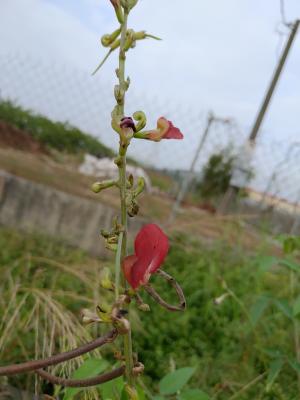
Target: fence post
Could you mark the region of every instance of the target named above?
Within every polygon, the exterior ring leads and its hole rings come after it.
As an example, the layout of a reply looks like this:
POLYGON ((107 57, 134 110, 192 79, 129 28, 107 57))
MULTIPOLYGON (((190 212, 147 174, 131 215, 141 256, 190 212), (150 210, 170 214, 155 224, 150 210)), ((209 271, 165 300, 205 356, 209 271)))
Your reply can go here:
MULTIPOLYGON (((265 115, 269 106, 271 100, 275 89, 284 66, 288 55, 294 40, 299 26, 300 20, 296 20, 291 26, 291 31, 285 47, 279 60, 276 68, 274 72, 269 86, 252 128, 248 140, 248 144, 254 145, 257 136, 265 115)), ((226 212, 228 208, 230 203, 235 200, 239 190, 239 188, 231 184, 224 196, 222 201, 219 207, 218 212, 222 214, 226 212)))
POLYGON ((189 170, 186 176, 184 177, 177 195, 175 203, 173 205, 169 218, 169 223, 172 223, 175 218, 177 213, 184 198, 186 194, 193 177, 195 166, 198 160, 201 151, 205 143, 209 133, 212 124, 215 119, 213 112, 209 112, 207 118, 207 122, 194 156, 191 163, 189 170))

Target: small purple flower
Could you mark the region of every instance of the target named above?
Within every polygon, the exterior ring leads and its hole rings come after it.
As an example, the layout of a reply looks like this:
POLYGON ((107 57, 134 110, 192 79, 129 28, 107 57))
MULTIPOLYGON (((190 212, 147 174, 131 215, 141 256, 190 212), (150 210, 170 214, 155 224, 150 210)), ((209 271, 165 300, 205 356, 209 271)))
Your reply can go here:
POLYGON ((120 126, 123 129, 129 128, 133 130, 135 132, 136 132, 136 128, 133 120, 131 117, 124 117, 121 119, 120 126))

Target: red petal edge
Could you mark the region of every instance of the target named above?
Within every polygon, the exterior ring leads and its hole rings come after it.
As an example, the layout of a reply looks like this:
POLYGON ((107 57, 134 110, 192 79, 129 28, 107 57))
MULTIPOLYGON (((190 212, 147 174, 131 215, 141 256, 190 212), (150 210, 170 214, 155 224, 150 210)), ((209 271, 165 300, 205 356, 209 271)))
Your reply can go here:
POLYGON ((167 122, 169 126, 166 132, 164 133, 163 138, 166 139, 183 139, 184 136, 183 135, 179 128, 175 127, 172 122, 168 120, 164 117, 160 117, 159 119, 162 119, 167 122))

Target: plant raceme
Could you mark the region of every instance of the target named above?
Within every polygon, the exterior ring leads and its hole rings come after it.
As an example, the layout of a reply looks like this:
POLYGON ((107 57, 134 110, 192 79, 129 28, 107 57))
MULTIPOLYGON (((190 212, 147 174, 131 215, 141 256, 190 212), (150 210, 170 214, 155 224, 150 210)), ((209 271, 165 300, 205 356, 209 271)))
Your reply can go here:
POLYGON ((106 271, 101 283, 103 288, 110 291, 114 291, 114 302, 110 305, 97 305, 94 310, 83 310, 83 323, 98 323, 112 325, 112 330, 102 337, 71 351, 43 360, 38 360, 6 367, 0 368, 0 376, 7 374, 12 375, 22 372, 34 372, 44 379, 61 386, 70 387, 86 387, 100 384, 124 375, 126 396, 131 400, 138 400, 136 377, 143 372, 144 367, 137 359, 133 352, 130 318, 130 304, 135 301, 140 311, 149 311, 149 306, 143 303, 140 293, 142 288, 160 305, 170 311, 181 311, 185 309, 186 302, 181 288, 174 278, 160 269, 169 249, 169 241, 164 232, 155 224, 146 224, 136 236, 134 254, 127 256, 127 218, 135 216, 139 212, 138 197, 146 186, 142 177, 135 182, 133 176, 126 173, 126 155, 128 147, 133 139, 143 139, 158 142, 164 139, 183 139, 183 133, 163 116, 158 119, 156 129, 143 131, 147 123, 146 114, 142 111, 137 111, 131 116, 125 116, 125 96, 130 84, 130 79, 125 77, 125 64, 127 52, 135 46, 136 42, 149 38, 160 40, 156 36, 150 35, 144 31, 136 32, 128 27, 128 16, 130 12, 137 4, 138 0, 110 0, 116 14, 120 26, 110 34, 105 34, 100 41, 104 47, 109 47, 109 52, 94 72, 95 74, 114 50, 119 49, 118 66, 116 70, 118 81, 114 89, 116 104, 111 114, 112 119, 111 126, 119 137, 119 152, 114 161, 119 171, 118 179, 94 183, 92 189, 96 194, 115 186, 119 190, 120 204, 120 215, 115 217, 110 230, 102 230, 101 233, 106 242, 106 247, 115 253, 115 262, 114 279, 110 280, 110 271, 106 271), (98 376, 79 380, 56 377, 43 370, 43 368, 63 362, 88 352, 95 348, 114 341, 114 346, 118 349, 116 358, 121 365, 111 371, 98 376), (150 276, 156 272, 162 279, 166 280, 175 291, 179 300, 179 305, 168 304, 155 290, 149 283, 150 276), (119 349, 116 341, 119 336, 123 336, 123 346, 119 349))

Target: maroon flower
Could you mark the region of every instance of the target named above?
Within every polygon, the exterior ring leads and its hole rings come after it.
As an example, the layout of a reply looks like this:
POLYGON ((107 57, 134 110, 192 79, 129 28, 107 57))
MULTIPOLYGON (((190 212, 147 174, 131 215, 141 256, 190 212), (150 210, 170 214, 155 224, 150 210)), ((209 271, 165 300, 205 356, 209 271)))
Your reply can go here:
POLYGON ((147 224, 138 233, 135 240, 135 254, 126 257, 123 261, 123 271, 126 279, 133 289, 137 289, 139 286, 147 284, 151 275, 157 271, 163 262, 169 250, 169 244, 167 236, 164 233, 156 224, 147 224))
POLYGON ((172 122, 163 117, 160 117, 157 122, 157 129, 146 132, 145 133, 144 137, 149 140, 155 141, 159 141, 162 139, 183 139, 183 135, 179 129, 172 124, 172 122))
POLYGON ((131 128, 135 133, 136 129, 133 119, 130 117, 124 117, 121 119, 120 126, 122 129, 125 128, 131 128))

